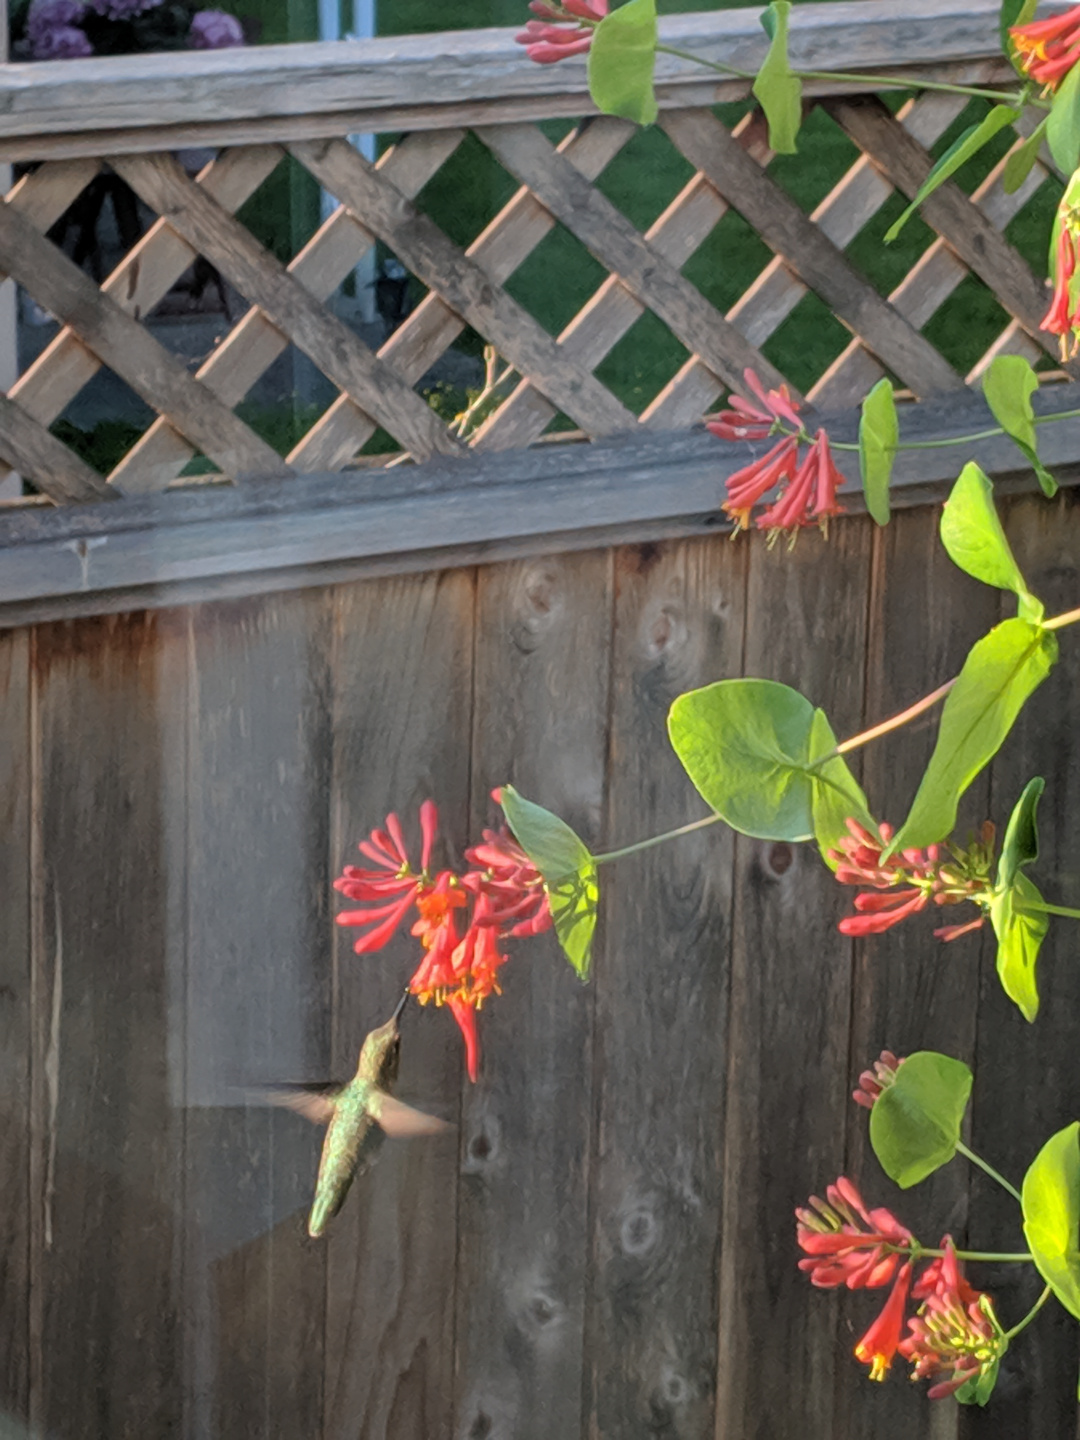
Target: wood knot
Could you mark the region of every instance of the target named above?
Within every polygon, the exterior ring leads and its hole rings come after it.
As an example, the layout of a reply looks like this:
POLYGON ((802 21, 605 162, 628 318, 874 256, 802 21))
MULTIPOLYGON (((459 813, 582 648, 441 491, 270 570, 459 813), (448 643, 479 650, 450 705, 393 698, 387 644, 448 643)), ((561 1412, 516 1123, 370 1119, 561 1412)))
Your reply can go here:
POLYGON ((468 1440, 485 1440, 492 1434, 493 1424, 491 1418, 484 1411, 478 1411, 468 1432, 468 1440))
POLYGON ((765 859, 765 867, 769 873, 778 878, 783 876, 791 867, 794 861, 794 852, 792 846, 786 842, 775 842, 769 847, 765 859))
POLYGON ((632 1211, 623 1218, 620 1227, 620 1242, 623 1253, 637 1257, 645 1256, 655 1246, 659 1228, 654 1214, 651 1210, 641 1207, 632 1211))

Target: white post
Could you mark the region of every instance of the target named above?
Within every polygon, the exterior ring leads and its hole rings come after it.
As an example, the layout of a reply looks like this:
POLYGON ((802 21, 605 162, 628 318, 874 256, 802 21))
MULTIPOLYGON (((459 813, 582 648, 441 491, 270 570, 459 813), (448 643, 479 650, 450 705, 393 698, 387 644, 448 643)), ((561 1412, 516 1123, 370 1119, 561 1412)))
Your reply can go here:
MULTIPOLYGON (((6 280, 0 286, 0 392, 5 393, 11 388, 17 377, 17 293, 14 281, 6 280)), ((22 485, 19 477, 11 473, 0 462, 0 500, 22 495, 22 485)), ((0 61, 6 61, 8 54, 8 25, 7 0, 0 0, 0 61)), ((12 183, 11 166, 0 165, 0 195, 6 194, 12 183)))

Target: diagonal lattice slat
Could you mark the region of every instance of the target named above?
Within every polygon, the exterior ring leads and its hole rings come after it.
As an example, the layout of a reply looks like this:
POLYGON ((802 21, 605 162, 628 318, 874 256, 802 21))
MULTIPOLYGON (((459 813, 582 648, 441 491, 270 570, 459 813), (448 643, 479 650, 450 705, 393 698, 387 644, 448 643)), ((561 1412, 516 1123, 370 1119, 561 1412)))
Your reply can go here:
POLYGON ((193 378, 182 363, 97 286, 57 247, 47 240, 11 206, 0 201, 0 267, 32 293, 51 312, 68 324, 134 391, 197 444, 217 464, 231 474, 280 473, 285 466, 276 452, 193 378))
POLYGON ((502 356, 520 371, 532 375, 553 401, 591 435, 604 436, 634 427, 637 419, 588 370, 575 364, 527 311, 491 281, 483 268, 456 246, 432 222, 343 141, 291 143, 290 150, 323 185, 364 219, 424 283, 438 290, 446 302, 496 346, 502 356))
MULTIPOLYGON (((494 283, 503 284, 554 227, 555 221, 526 187, 518 191, 465 252, 482 267, 494 283)), ((419 381, 465 328, 465 322, 435 290, 431 290, 413 313, 389 338, 378 353, 412 383, 419 381)), ((373 428, 344 394, 327 411, 288 457, 300 469, 335 469, 346 463, 369 439, 373 428)), ((630 123, 601 116, 570 133, 558 147, 587 178, 596 179, 635 131, 630 123)), ((558 413, 545 399, 548 415, 558 413)))
MULTIPOLYGON (((157 221, 101 285, 101 291, 136 319, 150 311, 196 258, 196 252, 163 221, 157 221)), ((101 361, 72 328, 66 326, 12 387, 10 397, 43 425, 50 424, 101 368, 101 361)), ((197 179, 221 206, 234 212, 259 186, 283 156, 278 147, 238 147, 213 160, 197 179)), ((185 449, 185 458, 196 452, 165 420, 158 421, 185 449)))
MULTIPOLYGON (((1002 305, 1050 355, 1058 356, 1054 338, 1039 329, 1046 307, 1046 292, 1025 261, 956 184, 948 181, 924 202, 920 214, 970 269, 990 287, 1002 305)), ((918 144, 897 125, 888 109, 873 97, 861 97, 855 100, 830 101, 827 108, 852 139, 903 193, 913 197, 929 173, 934 161, 918 144)), ((1069 362, 1069 372, 1080 376, 1080 364, 1069 362)))
MULTIPOLYGON (((288 339, 259 308, 253 308, 244 316, 196 374, 226 405, 238 404, 288 345, 288 339)), ((286 268, 316 299, 325 300, 374 246, 376 238, 345 209, 337 210, 286 268)), ((162 422, 157 420, 111 473, 110 481, 128 492, 159 489, 179 474, 194 452, 179 435, 162 422)), ((457 130, 412 135, 383 154, 379 162, 406 193, 416 194, 443 165, 464 138, 464 132, 457 130)), ((339 466, 311 462, 294 451, 287 460, 299 472, 339 466)), ((345 395, 350 412, 368 428, 364 438, 375 432, 376 424, 345 395)), ((364 442, 360 441, 346 459, 364 442)))
POLYGON ((346 389, 418 458, 458 453, 460 447, 427 405, 336 316, 326 310, 296 278, 240 224, 191 181, 171 155, 115 156, 112 166, 143 200, 161 214, 247 298, 260 307, 277 327, 342 388, 346 389))

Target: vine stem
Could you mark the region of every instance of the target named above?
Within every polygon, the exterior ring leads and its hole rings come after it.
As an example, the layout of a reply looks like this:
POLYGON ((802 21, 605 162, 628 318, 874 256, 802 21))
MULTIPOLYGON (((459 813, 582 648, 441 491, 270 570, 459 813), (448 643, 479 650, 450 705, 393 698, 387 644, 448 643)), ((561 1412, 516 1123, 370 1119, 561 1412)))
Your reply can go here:
POLYGON ((1078 909, 1040 902, 1029 901, 1018 908, 1024 913, 1034 914, 1040 913, 1068 918, 1080 919, 1080 909, 1078 909))
MULTIPOLYGON (((1003 427, 998 426, 954 437, 944 437, 935 440, 899 442, 893 447, 894 451, 942 448, 967 444, 986 439, 997 438, 1007 433, 1003 427)), ((1033 417, 1033 423, 1039 425, 1080 418, 1080 408, 1033 417)), ((852 452, 858 452, 860 448, 857 443, 834 441, 830 439, 829 443, 833 449, 852 452)), ((809 442, 812 438, 804 430, 798 437, 809 442)))
POLYGON ((1047 1285, 1030 1311, 1020 1322, 1005 1333, 1004 1338, 1007 1342, 1012 1339, 1030 1324, 1051 1294, 1051 1287, 1047 1285))
MULTIPOLYGON (((971 1162, 980 1168, 1000 1185, 1021 1204, 1022 1202, 1021 1193, 997 1171, 984 1160, 958 1140, 956 1144, 957 1152, 961 1154, 971 1162)), ((1025 1259, 1031 1259, 1027 1255, 1025 1259)))
POLYGON ((622 858, 718 823, 723 818, 718 814, 714 813, 710 815, 672 830, 609 852, 593 855, 592 860, 598 865, 622 858))
POLYGON ((958 677, 955 677, 904 711, 877 725, 837 745, 833 753, 815 763, 820 764, 827 760, 847 753, 908 723, 932 707, 945 697, 954 686, 958 677))
MULTIPOLYGON (((954 1252, 958 1260, 977 1262, 1028 1263, 1033 1263, 1033 1256, 1026 1252, 1006 1253, 967 1251, 957 1250, 954 1252)), ((945 1252, 941 1250, 924 1250, 920 1254, 938 1257, 943 1256, 945 1252)))
MULTIPOLYGON (((932 90, 994 100, 1015 105, 1019 102, 1019 96, 1014 93, 926 80, 841 72, 804 71, 794 70, 792 74, 803 80, 836 81, 866 85, 872 88, 887 88, 905 90, 932 90)), ((657 42, 655 52, 669 54, 723 74, 750 81, 756 80, 757 74, 721 62, 713 61, 669 45, 657 42)))

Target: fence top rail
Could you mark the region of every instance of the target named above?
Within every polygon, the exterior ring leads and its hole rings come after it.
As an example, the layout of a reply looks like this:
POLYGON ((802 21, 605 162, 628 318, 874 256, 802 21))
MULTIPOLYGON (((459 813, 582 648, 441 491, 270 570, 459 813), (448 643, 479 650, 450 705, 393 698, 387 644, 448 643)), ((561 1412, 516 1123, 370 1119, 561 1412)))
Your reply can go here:
MULTIPOLYGON (((211 52, 166 53, 0 65, 0 141, 21 137, 123 132, 126 139, 139 132, 226 122, 273 122, 295 117, 387 114, 387 128, 396 128, 401 113, 429 112, 426 128, 460 121, 460 106, 524 101, 545 115, 590 111, 584 56, 549 66, 533 64, 514 41, 515 28, 498 28, 328 43, 280 45, 211 52)), ((792 63, 805 70, 926 70, 972 63, 1000 68, 999 0, 904 0, 893 6, 877 0, 842 0, 838 3, 799 4, 792 13, 792 63)), ((686 14, 663 19, 660 32, 664 43, 753 72, 760 63, 767 43, 756 10, 739 9, 686 14)), ((658 69, 661 104, 676 106, 743 93, 745 81, 714 83, 689 62, 663 54, 658 69)))

